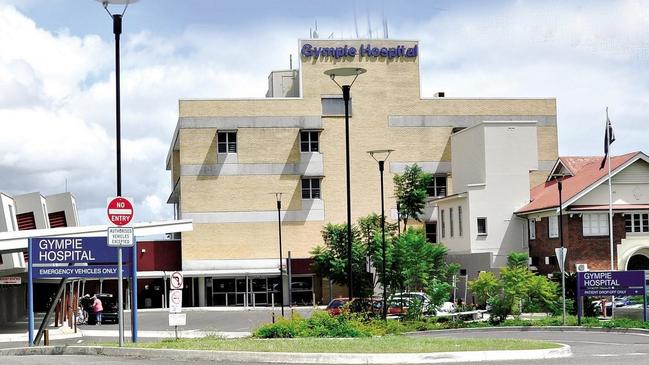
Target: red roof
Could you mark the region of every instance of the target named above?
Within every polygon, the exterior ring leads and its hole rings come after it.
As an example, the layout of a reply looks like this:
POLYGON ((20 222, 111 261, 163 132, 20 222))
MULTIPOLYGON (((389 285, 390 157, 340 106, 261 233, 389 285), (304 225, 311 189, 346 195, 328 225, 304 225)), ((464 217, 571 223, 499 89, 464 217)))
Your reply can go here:
MULTIPOLYGON (((567 176, 562 179, 562 200, 565 202, 571 199, 596 182, 607 175, 608 171, 607 167, 600 169, 600 167, 603 156, 598 156, 594 157, 590 156, 583 157, 560 157, 559 161, 572 172, 573 176, 567 176)), ((558 208, 559 204, 557 181, 554 178, 531 189, 530 194, 531 202, 519 209, 516 213, 525 213, 554 208, 558 208)), ((611 170, 613 171, 640 153, 641 152, 634 152, 623 155, 611 157, 611 170)))

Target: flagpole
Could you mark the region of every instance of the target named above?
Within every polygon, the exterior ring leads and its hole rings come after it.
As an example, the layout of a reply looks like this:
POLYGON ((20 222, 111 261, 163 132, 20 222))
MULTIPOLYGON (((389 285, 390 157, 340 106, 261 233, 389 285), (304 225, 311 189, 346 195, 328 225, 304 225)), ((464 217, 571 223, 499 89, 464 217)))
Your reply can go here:
MULTIPOLYGON (((609 232, 610 254, 610 259, 611 271, 615 271, 614 258, 613 229, 612 195, 611 174, 611 158, 610 123, 608 113, 608 107, 606 107, 606 141, 608 148, 607 158, 608 172, 609 203, 609 232)), ((615 296, 611 296, 611 317, 614 318, 615 306, 615 296)), ((604 307, 605 314, 606 316, 606 310, 604 307)))

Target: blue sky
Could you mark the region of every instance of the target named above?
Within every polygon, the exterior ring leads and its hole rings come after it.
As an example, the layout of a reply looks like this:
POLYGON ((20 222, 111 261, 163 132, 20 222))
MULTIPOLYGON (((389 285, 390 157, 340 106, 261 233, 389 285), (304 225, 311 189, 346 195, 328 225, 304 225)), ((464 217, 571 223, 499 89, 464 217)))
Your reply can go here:
MULTIPOLYGON (((135 199, 140 221, 171 218, 171 210, 165 203, 172 185, 164 161, 177 118, 177 99, 195 97, 262 97, 266 90, 266 77, 271 70, 287 68, 289 54, 297 55, 297 39, 308 37, 317 20, 320 37, 356 38, 356 24, 360 38, 375 37, 383 36, 382 19, 387 18, 390 38, 420 40, 422 96, 431 96, 438 91, 445 91, 448 97, 557 97, 560 155, 601 155, 606 105, 609 109, 617 139, 613 147, 614 155, 636 150, 649 151, 647 127, 649 104, 649 5, 646 1, 387 1, 280 1, 142 0, 130 6, 125 16, 122 50, 123 192, 135 199)), ((0 191, 13 195, 40 190, 44 195, 62 192, 67 179, 69 189, 77 196, 82 224, 102 224, 106 197, 114 194, 114 59, 111 21, 98 2, 91 0, 0 0, 0 120, 4 129, 0 136, 0 191)))

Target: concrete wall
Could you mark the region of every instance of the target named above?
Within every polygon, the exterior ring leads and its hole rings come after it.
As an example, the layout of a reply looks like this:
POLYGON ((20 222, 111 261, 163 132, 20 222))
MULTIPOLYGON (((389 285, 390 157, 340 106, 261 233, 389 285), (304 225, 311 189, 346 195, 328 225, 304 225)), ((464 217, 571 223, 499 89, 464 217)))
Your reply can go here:
POLYGON ((70 227, 79 226, 79 222, 77 209, 75 196, 68 192, 52 195, 45 197, 47 205, 47 209, 49 213, 64 211, 66 219, 67 226, 70 227))
POLYGON ((46 199, 38 192, 21 195, 14 197, 17 210, 16 214, 20 214, 29 212, 33 212, 37 229, 43 229, 50 228, 46 199))

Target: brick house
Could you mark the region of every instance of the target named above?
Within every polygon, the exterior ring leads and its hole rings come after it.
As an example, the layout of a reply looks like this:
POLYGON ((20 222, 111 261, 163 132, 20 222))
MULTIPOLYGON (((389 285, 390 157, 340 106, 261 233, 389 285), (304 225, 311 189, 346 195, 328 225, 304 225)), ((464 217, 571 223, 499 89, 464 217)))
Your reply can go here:
MULTIPOLYGON (((530 266, 543 275, 559 271, 554 249, 560 247, 558 178, 562 183, 562 220, 564 244, 567 249, 566 271, 573 272, 579 270, 611 270, 611 251, 609 237, 609 197, 607 167, 600 169, 602 157, 560 157, 545 182, 531 189, 529 203, 516 211, 516 215, 528 220, 527 230, 529 243, 530 266)), ((649 270, 649 157, 640 151, 611 158, 611 174, 613 221, 613 238, 614 266, 616 270, 649 270)))

